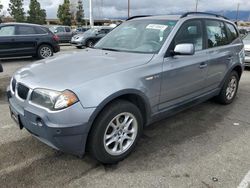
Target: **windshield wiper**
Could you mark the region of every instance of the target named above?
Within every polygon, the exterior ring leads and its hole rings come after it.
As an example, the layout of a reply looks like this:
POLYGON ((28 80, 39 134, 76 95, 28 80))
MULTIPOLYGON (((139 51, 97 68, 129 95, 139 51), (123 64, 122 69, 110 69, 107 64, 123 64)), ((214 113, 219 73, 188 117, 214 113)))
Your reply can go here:
POLYGON ((115 51, 120 51, 120 50, 109 48, 99 48, 102 50, 115 51))

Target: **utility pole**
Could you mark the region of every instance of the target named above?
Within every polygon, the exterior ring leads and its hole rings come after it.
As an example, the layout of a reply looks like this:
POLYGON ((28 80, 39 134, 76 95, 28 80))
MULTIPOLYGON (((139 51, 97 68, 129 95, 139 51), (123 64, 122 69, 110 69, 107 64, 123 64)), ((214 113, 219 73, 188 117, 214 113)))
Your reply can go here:
POLYGON ((239 14, 240 3, 238 3, 237 6, 237 11, 236 18, 236 22, 238 22, 239 14))
POLYGON ((198 10, 198 6, 199 0, 196 0, 196 3, 195 12, 199 11, 198 10))
POLYGON ((128 0, 128 18, 130 18, 130 0, 128 0))
POLYGON ((90 17, 89 15, 90 27, 92 28, 94 25, 93 15, 93 11, 92 0, 89 0, 89 9, 90 17))

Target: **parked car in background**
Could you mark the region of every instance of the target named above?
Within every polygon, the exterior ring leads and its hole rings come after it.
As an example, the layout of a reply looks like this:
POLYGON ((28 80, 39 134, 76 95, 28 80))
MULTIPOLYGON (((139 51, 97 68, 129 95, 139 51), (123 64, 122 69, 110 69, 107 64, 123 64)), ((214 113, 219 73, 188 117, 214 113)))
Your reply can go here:
POLYGON ((87 31, 81 34, 78 34, 72 37, 71 42, 71 44, 75 46, 80 49, 81 48, 85 46, 86 47, 90 47, 94 46, 97 42, 107 34, 113 29, 113 27, 105 26, 100 26, 102 27, 97 27, 90 29, 87 31))
POLYGON ((93 47, 74 54, 66 54, 59 58, 55 58, 49 61, 41 61, 22 68, 13 75, 7 92, 9 100, 11 115, 21 129, 25 128, 39 140, 57 149, 80 156, 85 153, 85 147, 99 161, 106 164, 119 162, 128 156, 134 149, 145 127, 156 121, 214 97, 220 103, 226 105, 233 102, 237 94, 239 83, 244 67, 244 46, 235 24, 221 16, 207 13, 188 13, 181 16, 168 15, 131 18, 117 27, 104 37, 93 47))
POLYGON ((245 29, 239 29, 240 35, 243 37, 248 34, 248 31, 245 29))
POLYGON ((243 40, 245 47, 245 66, 250 67, 250 31, 245 37, 243 40))
POLYGON ((1 64, 0 65, 0 73, 3 72, 3 68, 1 64))
POLYGON ((68 43, 70 42, 73 35, 73 33, 71 29, 72 28, 68 26, 56 25, 51 25, 47 26, 51 31, 59 37, 59 42, 62 43, 68 43))
POLYGON ((60 51, 60 49, 58 41, 58 37, 54 34, 47 28, 43 26, 39 25, 22 23, 5 23, 0 25, 0 58, 8 57, 29 56, 39 57, 40 59, 47 58, 54 55, 52 54, 60 51))

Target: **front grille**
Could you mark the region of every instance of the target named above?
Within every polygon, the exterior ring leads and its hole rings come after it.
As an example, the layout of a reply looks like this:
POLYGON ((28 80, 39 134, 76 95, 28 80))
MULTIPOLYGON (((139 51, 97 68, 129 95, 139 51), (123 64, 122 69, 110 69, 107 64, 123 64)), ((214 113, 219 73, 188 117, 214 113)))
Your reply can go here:
POLYGON ((20 98, 24 100, 26 100, 28 95, 29 89, 29 88, 20 83, 18 83, 17 89, 17 93, 20 98))
POLYGON ((12 90, 15 94, 16 84, 16 79, 13 79, 11 84, 12 90))

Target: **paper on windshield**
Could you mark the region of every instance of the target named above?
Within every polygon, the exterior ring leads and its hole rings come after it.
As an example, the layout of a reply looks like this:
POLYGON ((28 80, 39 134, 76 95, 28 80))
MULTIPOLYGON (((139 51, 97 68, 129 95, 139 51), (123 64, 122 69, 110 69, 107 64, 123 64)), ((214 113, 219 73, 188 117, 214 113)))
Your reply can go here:
POLYGON ((169 27, 167 25, 153 24, 149 24, 146 28, 146 29, 150 29, 161 30, 165 30, 169 27))

